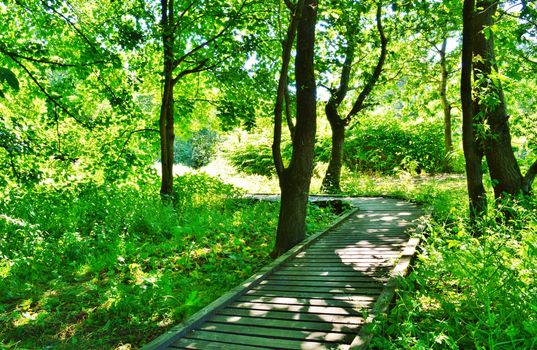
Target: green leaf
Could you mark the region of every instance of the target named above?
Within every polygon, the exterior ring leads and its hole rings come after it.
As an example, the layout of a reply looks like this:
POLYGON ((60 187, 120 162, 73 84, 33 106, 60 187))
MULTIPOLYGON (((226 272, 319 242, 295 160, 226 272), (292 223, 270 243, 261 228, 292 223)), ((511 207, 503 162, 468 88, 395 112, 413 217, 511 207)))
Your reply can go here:
MULTIPOLYGON (((0 83, 7 82, 14 90, 18 91, 20 87, 19 82, 17 78, 14 73, 10 70, 9 69, 0 67, 0 83)), ((0 92, 0 97, 4 97, 3 93, 0 92)))

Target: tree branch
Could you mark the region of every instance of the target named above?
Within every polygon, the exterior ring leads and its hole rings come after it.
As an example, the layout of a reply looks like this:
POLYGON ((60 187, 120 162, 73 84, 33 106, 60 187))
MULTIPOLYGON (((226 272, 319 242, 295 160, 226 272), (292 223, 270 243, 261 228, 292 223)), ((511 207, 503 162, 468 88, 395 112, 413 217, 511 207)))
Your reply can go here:
POLYGON ((374 86, 380 77, 385 61, 387 54, 387 45, 388 41, 385 35, 384 30, 382 24, 382 3, 380 0, 377 5, 377 10, 376 17, 377 27, 381 44, 381 52, 376 66, 371 77, 370 78, 359 95, 353 107, 345 119, 346 124, 349 124, 353 116, 364 108, 364 102, 371 92, 374 86))
POLYGON ((17 59, 10 56, 10 58, 26 72, 32 80, 42 92, 54 105, 58 107, 70 117, 78 123, 91 131, 93 128, 91 125, 86 123, 79 119, 47 92, 46 90, 37 79, 30 71, 30 70, 17 59))
POLYGON ((304 4, 304 0, 298 0, 296 7, 287 31, 286 38, 283 44, 282 57, 282 65, 279 79, 274 112, 274 135, 272 149, 273 159, 278 177, 281 178, 285 169, 281 153, 282 121, 283 107, 283 103, 285 96, 285 91, 287 84, 289 64, 290 63, 291 53, 297 30, 299 19, 301 15, 304 4))
POLYGON ((6 54, 6 56, 19 58, 28 61, 62 67, 84 67, 107 63, 107 61, 101 60, 102 61, 97 61, 86 63, 64 63, 56 61, 39 58, 35 58, 27 56, 21 54, 16 52, 10 51, 0 46, 0 53, 6 54))
POLYGON ((45 3, 45 6, 54 13, 60 17, 83 39, 91 48, 94 52, 99 52, 99 51, 96 46, 77 26, 63 14, 58 11, 52 6, 50 6, 45 3))
POLYGON ((295 10, 295 8, 296 4, 294 4, 289 0, 284 0, 286 7, 292 12, 296 11, 295 10))
MULTIPOLYGON (((128 136, 124 143, 116 160, 116 162, 120 159, 122 155, 125 150, 127 145, 131 138, 133 134, 143 132, 155 132, 160 134, 160 131, 156 129, 148 128, 144 128, 142 129, 134 130, 130 131, 128 136)), ((119 136, 122 137, 127 133, 127 131, 125 131, 119 136)))
POLYGON ((291 135, 291 138, 294 139, 295 135, 295 126, 293 122, 291 110, 291 104, 288 86, 286 83, 284 95, 285 101, 285 109, 286 119, 289 131, 291 135))
POLYGON ((246 3, 246 0, 242 2, 242 3, 235 16, 229 20, 225 27, 218 33, 209 39, 202 43, 197 46, 179 58, 174 61, 173 64, 172 69, 176 69, 180 64, 192 55, 198 51, 206 47, 221 37, 230 29, 234 22, 242 11, 246 3))

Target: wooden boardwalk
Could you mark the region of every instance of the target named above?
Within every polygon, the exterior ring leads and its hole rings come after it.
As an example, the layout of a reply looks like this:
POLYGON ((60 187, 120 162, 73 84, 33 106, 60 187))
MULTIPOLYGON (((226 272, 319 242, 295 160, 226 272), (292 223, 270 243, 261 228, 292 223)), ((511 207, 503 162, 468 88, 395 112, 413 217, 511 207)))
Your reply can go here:
POLYGON ((366 347, 369 339, 366 325, 378 314, 386 310, 393 296, 396 284, 396 277, 405 273, 418 242, 416 238, 409 239, 407 229, 416 225, 413 221, 424 214, 417 205, 400 200, 383 198, 347 198, 358 209, 352 212, 326 231, 312 236, 247 281, 196 314, 184 323, 172 329, 142 349, 220 349, 239 350, 262 349, 358 349, 366 347))

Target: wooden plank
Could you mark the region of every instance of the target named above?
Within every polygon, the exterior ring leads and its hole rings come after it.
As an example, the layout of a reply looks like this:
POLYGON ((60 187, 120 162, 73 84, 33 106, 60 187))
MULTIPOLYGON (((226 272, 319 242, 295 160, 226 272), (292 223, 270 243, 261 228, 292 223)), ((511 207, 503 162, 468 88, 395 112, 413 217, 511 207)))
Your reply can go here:
POLYGON ((272 275, 269 280, 282 280, 305 281, 315 281, 320 283, 327 282, 365 282, 374 281, 382 283, 388 279, 384 277, 359 276, 341 276, 331 277, 321 276, 285 275, 280 274, 276 275, 272 275))
POLYGON ((317 287, 325 287, 346 288, 350 287, 357 288, 382 288, 383 283, 377 281, 359 282, 352 282, 348 281, 342 282, 306 281, 289 280, 275 279, 276 280, 270 279, 264 281, 259 285, 268 285, 275 286, 273 285, 284 286, 294 286, 317 287))
POLYGON ((329 343, 316 341, 294 340, 284 339, 275 339, 277 338, 267 339, 266 337, 250 336, 207 331, 195 330, 185 338, 188 339, 199 340, 214 341, 234 344, 254 346, 265 346, 269 348, 274 348, 291 350, 310 349, 317 349, 321 350, 328 349, 333 349, 335 348, 333 343, 329 343))
MULTIPOLYGON (((404 245, 399 244, 395 245, 390 244, 377 247, 365 247, 353 241, 346 242, 336 241, 332 242, 328 241, 326 242, 315 244, 315 248, 331 247, 335 249, 339 247, 348 247, 353 248, 359 251, 369 252, 377 252, 400 253, 404 245)), ((307 255, 307 252, 299 254, 297 257, 301 257, 302 256, 307 255)))
MULTIPOLYGON (((322 314, 339 315, 360 316, 363 314, 351 306, 341 306, 337 307, 323 306, 295 305, 279 304, 270 304, 250 302, 241 302, 237 301, 229 305, 230 308, 235 308, 270 311, 278 311, 299 312, 311 314, 322 314)), ((367 306, 363 306, 364 310, 368 309, 367 306)))
POLYGON ((279 297, 304 298, 327 300, 357 301, 376 301, 376 295, 357 295, 345 294, 325 293, 321 293, 314 291, 303 291, 299 292, 293 291, 281 291, 259 290, 250 290, 246 295, 260 296, 279 297))
POLYGON ((211 350, 262 350, 271 349, 263 346, 241 345, 234 343, 224 343, 220 342, 203 340, 199 339, 191 339, 183 338, 178 341, 169 347, 171 349, 188 349, 211 350))
POLYGON ((215 322, 231 324, 238 324, 244 326, 249 326, 253 325, 287 329, 317 331, 346 333, 353 334, 353 338, 363 322, 347 323, 349 324, 339 323, 335 323, 323 321, 313 321, 295 320, 273 319, 264 317, 234 316, 217 315, 211 318, 211 321, 215 322))
POLYGON ((275 275, 270 277, 271 281, 281 280, 286 281, 310 281, 319 283, 324 282, 369 282, 373 281, 379 283, 383 283, 387 281, 387 277, 382 277, 372 278, 368 276, 362 276, 328 277, 324 277, 320 280, 319 277, 311 276, 293 276, 279 275, 275 275))
POLYGON ((294 298, 278 296, 273 297, 267 296, 245 295, 238 299, 238 302, 260 303, 273 304, 299 305, 304 306, 316 306, 339 307, 351 307, 360 308, 372 306, 373 300, 337 300, 327 299, 327 300, 315 298, 308 298, 304 297, 294 298))
POLYGON ((349 327, 356 325, 360 325, 364 322, 364 318, 360 316, 336 315, 315 314, 311 314, 303 312, 294 312, 274 310, 269 311, 263 310, 254 310, 235 308, 225 308, 217 312, 217 315, 228 317, 247 317, 260 318, 268 320, 275 320, 279 321, 281 320, 302 321, 322 323, 322 322, 349 327))
POLYGON ((324 266, 344 266, 350 264, 360 265, 361 264, 375 264, 381 262, 387 262, 392 261, 397 259, 397 256, 389 257, 356 256, 350 257, 344 255, 340 256, 337 255, 332 258, 320 258, 294 259, 290 262, 285 265, 286 266, 302 265, 315 264, 320 264, 324 266))
POLYGON ((357 262, 369 260, 373 259, 377 261, 381 259, 384 260, 391 260, 396 259, 401 256, 401 252, 394 252, 389 254, 385 253, 380 254, 370 253, 369 254, 364 252, 365 253, 337 255, 333 254, 329 255, 311 256, 298 258, 293 259, 292 262, 298 262, 302 263, 309 262, 324 262, 328 263, 333 262, 338 262, 342 263, 349 262, 357 262))
MULTIPOLYGON (((345 294, 370 295, 381 294, 382 286, 378 288, 355 288, 347 287, 349 288, 335 287, 316 287, 315 290, 320 293, 345 294)), ((265 285, 256 288, 256 290, 265 291, 279 291, 302 292, 306 292, 312 289, 307 287, 293 286, 266 285, 265 285)))
POLYGON ((288 268, 280 270, 273 275, 299 276, 308 276, 331 277, 342 277, 347 276, 351 277, 354 276, 381 277, 386 276, 389 272, 389 268, 380 267, 370 271, 365 270, 363 271, 324 271, 306 271, 302 269, 296 269, 288 268))
POLYGON ((331 265, 327 264, 323 265, 315 264, 304 264, 297 262, 295 263, 292 262, 285 264, 284 269, 289 269, 293 268, 312 271, 365 271, 369 271, 374 268, 381 267, 388 267, 393 266, 393 264, 381 262, 371 263, 373 262, 360 263, 356 263, 345 265, 340 263, 331 265))
POLYGON ((268 338, 267 341, 267 345, 271 345, 271 340, 280 338, 298 340, 307 340, 320 341, 328 343, 349 343, 355 337, 352 334, 328 331, 317 331, 309 329, 304 330, 298 329, 287 329, 280 327, 261 326, 256 324, 252 324, 247 327, 240 325, 229 323, 222 323, 210 321, 204 323, 200 330, 222 332, 229 334, 233 334, 251 336, 259 336, 268 338))

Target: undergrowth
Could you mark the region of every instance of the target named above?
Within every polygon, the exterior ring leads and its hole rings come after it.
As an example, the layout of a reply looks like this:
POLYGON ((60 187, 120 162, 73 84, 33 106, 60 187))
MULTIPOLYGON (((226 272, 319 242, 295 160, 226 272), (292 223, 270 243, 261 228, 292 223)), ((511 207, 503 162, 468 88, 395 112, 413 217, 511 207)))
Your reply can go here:
POLYGON ((452 178, 420 180, 409 178, 391 179, 379 177, 375 179, 354 179, 346 182, 348 189, 355 193, 374 195, 391 195, 415 200, 430 206, 432 214, 421 237, 421 248, 409 276, 401 281, 394 307, 389 313, 376 320, 373 329, 374 337, 370 348, 380 349, 537 349, 537 248, 537 199, 529 198, 492 203, 489 214, 473 227, 469 225, 463 179, 452 178))
MULTIPOLYGON (((215 178, 202 174, 188 174, 176 179, 176 206, 164 205, 159 198, 157 184, 142 188, 132 185, 65 185, 60 187, 42 186, 29 191, 12 190, 0 204, 0 348, 15 349, 64 349, 85 348, 89 349, 136 348, 183 320, 250 276, 259 268, 268 263, 278 216, 278 203, 253 202, 242 199, 237 189, 215 178)), ((334 220, 335 215, 324 209, 310 208, 308 226, 312 232, 334 220)))

